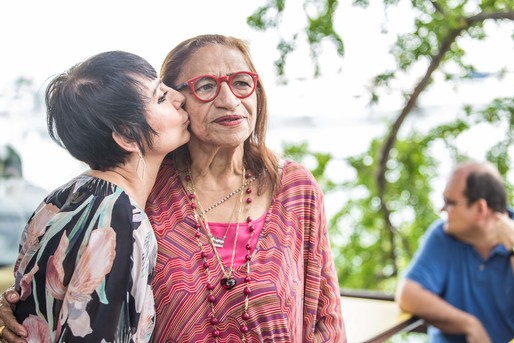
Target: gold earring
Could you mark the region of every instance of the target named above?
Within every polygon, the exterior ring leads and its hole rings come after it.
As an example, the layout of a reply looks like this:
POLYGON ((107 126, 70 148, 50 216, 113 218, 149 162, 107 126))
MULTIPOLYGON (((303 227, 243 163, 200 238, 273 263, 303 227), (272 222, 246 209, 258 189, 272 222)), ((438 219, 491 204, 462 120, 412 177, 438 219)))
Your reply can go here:
POLYGON ((136 172, 140 180, 143 180, 144 178, 145 171, 146 167, 146 164, 141 153, 141 151, 138 151, 139 158, 136 169, 136 172))

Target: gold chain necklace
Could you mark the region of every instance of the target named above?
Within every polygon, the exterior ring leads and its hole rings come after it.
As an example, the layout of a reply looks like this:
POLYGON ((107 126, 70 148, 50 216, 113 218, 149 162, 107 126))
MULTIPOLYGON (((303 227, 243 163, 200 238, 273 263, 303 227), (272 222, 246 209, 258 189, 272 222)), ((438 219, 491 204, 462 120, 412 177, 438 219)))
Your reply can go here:
MULTIPOLYGON (((248 180, 246 185, 244 183, 238 188, 220 200, 206 209, 200 211, 201 216, 205 215, 208 212, 213 209, 217 207, 229 199, 234 195, 240 192, 244 187, 250 185, 256 178, 257 177, 252 177, 252 178, 248 180)), ((189 170, 188 169, 189 175, 191 175, 189 170)), ((243 175, 244 177, 244 173, 243 171, 243 175)))
MULTIPOLYGON (((243 200, 244 192, 240 193, 238 211, 236 221, 236 232, 233 245, 230 264, 230 268, 226 266, 221 258, 217 249, 219 245, 223 246, 228 227, 222 242, 220 238, 214 237, 210 229, 206 213, 210 209, 204 210, 203 209, 197 194, 190 169, 188 169, 189 180, 187 186, 187 191, 194 195, 194 200, 197 206, 194 212, 195 220, 203 224, 205 230, 207 235, 208 241, 212 248, 217 259, 220 264, 222 271, 225 277, 221 282, 224 288, 230 289, 234 287, 237 281, 233 277, 233 266, 237 245, 241 216, 243 205, 243 200), (198 220, 200 217, 202 220, 198 220)), ((213 208, 224 202, 227 199, 241 190, 249 185, 255 178, 255 177, 247 181, 245 178, 245 170, 243 167, 242 180, 242 186, 231 195, 225 198, 215 206, 213 208)))

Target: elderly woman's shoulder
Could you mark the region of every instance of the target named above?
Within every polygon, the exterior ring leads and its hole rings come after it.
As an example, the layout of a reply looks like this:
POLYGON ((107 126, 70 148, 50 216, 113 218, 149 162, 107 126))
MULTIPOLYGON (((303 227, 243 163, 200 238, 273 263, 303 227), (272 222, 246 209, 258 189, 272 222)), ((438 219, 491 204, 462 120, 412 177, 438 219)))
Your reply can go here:
POLYGON ((313 175, 309 169, 305 166, 295 161, 289 160, 283 160, 279 164, 279 168, 283 168, 282 172, 283 172, 285 176, 290 177, 304 179, 308 180, 312 182, 317 183, 313 175))
POLYGON ((310 173, 309 169, 304 165, 298 162, 291 160, 283 159, 279 161, 279 167, 281 166, 285 169, 292 171, 299 172, 310 173))

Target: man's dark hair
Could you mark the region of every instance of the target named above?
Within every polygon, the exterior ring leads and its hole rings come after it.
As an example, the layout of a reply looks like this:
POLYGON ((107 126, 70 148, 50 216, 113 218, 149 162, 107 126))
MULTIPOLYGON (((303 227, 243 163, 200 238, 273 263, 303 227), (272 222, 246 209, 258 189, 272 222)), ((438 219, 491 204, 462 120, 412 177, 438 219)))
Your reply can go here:
POLYGON ((464 193, 470 204, 481 198, 485 199, 488 207, 497 212, 506 212, 507 208, 506 191, 503 183, 501 179, 495 175, 491 174, 489 171, 481 170, 477 170, 470 172, 466 180, 466 188, 464 193))

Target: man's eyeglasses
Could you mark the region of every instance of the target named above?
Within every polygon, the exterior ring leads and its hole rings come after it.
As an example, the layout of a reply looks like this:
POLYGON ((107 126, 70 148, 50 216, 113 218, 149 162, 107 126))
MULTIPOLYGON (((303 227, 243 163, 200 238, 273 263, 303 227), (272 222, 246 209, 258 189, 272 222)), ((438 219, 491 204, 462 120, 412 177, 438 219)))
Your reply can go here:
POLYGON ((446 198, 444 198, 444 204, 442 208, 442 210, 445 210, 449 208, 454 207, 460 204, 467 204, 470 202, 466 199, 458 200, 453 200, 446 198))
POLYGON ((175 90, 179 91, 187 86, 190 88, 194 96, 199 100, 203 102, 208 102, 214 100, 219 94, 221 86, 221 82, 226 81, 232 93, 237 97, 241 99, 248 97, 254 93, 258 78, 258 74, 246 71, 240 71, 229 75, 219 77, 211 75, 202 75, 191 79, 175 87, 175 90))

